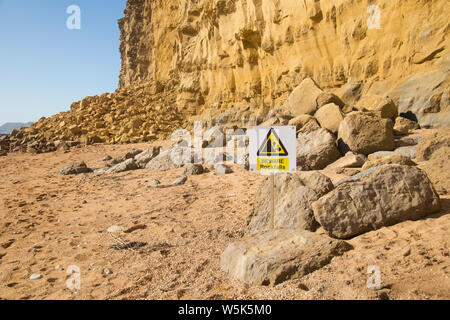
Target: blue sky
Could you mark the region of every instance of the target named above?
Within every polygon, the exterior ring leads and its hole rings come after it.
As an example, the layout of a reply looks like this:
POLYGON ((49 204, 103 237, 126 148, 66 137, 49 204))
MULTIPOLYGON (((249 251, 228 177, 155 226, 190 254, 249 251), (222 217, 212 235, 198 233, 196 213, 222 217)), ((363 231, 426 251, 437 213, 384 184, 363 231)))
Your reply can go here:
POLYGON ((0 0, 0 125, 6 122, 21 122, 36 121, 43 116, 47 117, 69 109, 72 102, 78 101, 86 96, 116 91, 120 69, 120 34, 117 22, 122 17, 127 0, 0 0), (69 30, 66 26, 66 22, 70 15, 65 12, 70 5, 78 5, 81 10, 81 30, 69 30))

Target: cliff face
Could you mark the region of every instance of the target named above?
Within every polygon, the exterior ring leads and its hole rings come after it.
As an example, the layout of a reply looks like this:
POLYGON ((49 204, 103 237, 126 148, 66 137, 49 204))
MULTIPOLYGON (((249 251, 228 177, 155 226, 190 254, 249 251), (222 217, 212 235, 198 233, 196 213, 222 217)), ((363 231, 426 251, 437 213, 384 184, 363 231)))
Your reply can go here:
POLYGON ((312 77, 321 87, 337 93, 348 82, 362 82, 361 94, 375 94, 389 95, 397 101, 401 112, 413 111, 426 126, 433 126, 437 123, 448 123, 449 80, 448 32, 450 28, 447 0, 392 1, 328 0, 128 0, 124 18, 119 22, 122 33, 122 68, 120 76, 120 88, 142 81, 153 81, 163 89, 168 87, 176 91, 177 108, 188 115, 197 115, 207 112, 221 112, 232 107, 245 108, 250 104, 255 112, 264 112, 283 103, 290 92, 306 77, 312 77))
POLYGON ((450 127, 450 75, 448 0, 165 0, 128 0, 123 19, 120 20, 122 65, 118 90, 111 94, 89 97, 72 104, 71 110, 37 122, 29 128, 14 132, 10 150, 50 151, 55 149, 55 141, 62 140, 71 143, 123 143, 154 140, 168 137, 177 128, 191 126, 192 120, 201 119, 209 126, 213 124, 245 126, 259 124, 281 110, 306 110, 305 101, 314 100, 319 89, 311 87, 314 82, 327 91, 323 96, 326 102, 332 92, 344 100, 338 103, 344 112, 349 112, 353 107, 371 109, 376 106, 362 104, 388 97, 402 115, 418 121, 422 127, 450 127), (311 85, 298 86, 306 78, 315 79, 305 81, 311 85), (291 93, 296 99, 286 99, 291 93))

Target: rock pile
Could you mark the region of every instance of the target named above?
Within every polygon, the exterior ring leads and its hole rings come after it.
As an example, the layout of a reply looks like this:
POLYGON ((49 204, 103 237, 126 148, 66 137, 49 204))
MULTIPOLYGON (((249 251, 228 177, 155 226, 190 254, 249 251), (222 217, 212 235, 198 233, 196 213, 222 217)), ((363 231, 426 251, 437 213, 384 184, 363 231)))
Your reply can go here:
POLYGON ((297 129, 297 160, 298 170, 330 170, 343 173, 353 169, 352 176, 333 185, 330 179, 316 171, 306 171, 293 174, 280 174, 275 177, 275 210, 272 230, 269 198, 271 185, 267 179, 261 185, 256 194, 255 204, 247 222, 247 235, 240 241, 230 244, 221 257, 222 268, 234 277, 251 285, 275 285, 283 281, 309 273, 329 263, 334 256, 342 254, 351 247, 346 243, 334 239, 346 239, 373 230, 408 220, 416 220, 441 210, 439 195, 425 172, 417 167, 414 158, 429 160, 435 154, 448 159, 449 138, 447 134, 439 134, 424 140, 408 137, 409 132, 419 128, 417 123, 398 116, 396 105, 393 100, 378 96, 368 97, 360 102, 356 109, 336 103, 338 98, 329 95, 335 102, 326 101, 322 106, 317 102, 323 100, 324 94, 313 82, 309 80, 299 87, 313 98, 304 97, 295 91, 285 104, 267 117, 266 122, 295 125, 297 129), (329 237, 313 233, 320 225, 325 230, 329 237), (308 248, 317 248, 325 250, 316 256, 310 254, 308 248), (301 105, 295 108, 297 100, 301 101, 301 105))
POLYGON ((87 97, 81 101, 73 103, 69 111, 61 113, 49 118, 43 118, 28 128, 13 131, 9 138, 10 144, 1 148, 8 147, 8 151, 15 152, 24 152, 39 153, 56 151, 61 141, 69 147, 80 144, 87 145, 98 143, 118 144, 151 141, 168 137, 175 130, 185 125, 185 120, 177 110, 174 104, 174 97, 170 90, 163 92, 159 92, 155 85, 148 83, 121 89, 111 94, 103 94, 99 96, 87 97))

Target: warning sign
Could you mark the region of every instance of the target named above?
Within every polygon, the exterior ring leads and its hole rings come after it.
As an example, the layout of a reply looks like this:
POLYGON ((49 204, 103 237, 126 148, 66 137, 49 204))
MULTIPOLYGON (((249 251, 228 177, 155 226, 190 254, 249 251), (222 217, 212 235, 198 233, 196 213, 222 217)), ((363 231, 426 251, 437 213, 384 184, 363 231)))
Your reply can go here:
POLYGON ((286 149, 276 133, 273 128, 271 128, 264 143, 263 143, 258 151, 257 156, 288 156, 288 153, 286 149))
POLYGON ((250 127, 248 133, 250 142, 249 153, 250 171, 268 172, 294 172, 296 169, 296 132, 295 127, 285 126, 281 127, 250 127))

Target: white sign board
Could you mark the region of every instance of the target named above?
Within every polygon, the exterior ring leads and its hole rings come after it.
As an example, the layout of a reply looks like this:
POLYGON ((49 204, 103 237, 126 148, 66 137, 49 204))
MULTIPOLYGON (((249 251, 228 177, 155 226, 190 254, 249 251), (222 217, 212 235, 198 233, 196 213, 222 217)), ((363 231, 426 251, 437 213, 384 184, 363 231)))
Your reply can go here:
POLYGON ((268 173, 285 172, 296 172, 296 126, 276 126, 274 127, 251 127, 248 129, 249 143, 249 159, 250 171, 255 172, 264 172, 268 173))

